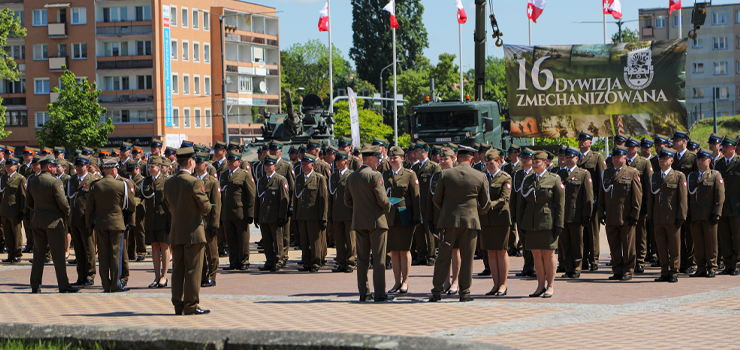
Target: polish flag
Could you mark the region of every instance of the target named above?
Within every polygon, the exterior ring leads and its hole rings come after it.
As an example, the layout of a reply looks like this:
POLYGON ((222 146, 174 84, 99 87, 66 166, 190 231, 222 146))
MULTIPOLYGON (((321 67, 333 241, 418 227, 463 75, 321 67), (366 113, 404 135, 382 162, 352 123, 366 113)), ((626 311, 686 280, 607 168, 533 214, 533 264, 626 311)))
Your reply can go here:
POLYGON ((622 10, 620 0, 603 0, 603 13, 606 14, 610 14, 612 15, 614 19, 620 19, 622 16, 622 10))
POLYGON ((669 18, 671 15, 672 11, 677 10, 681 10, 682 8, 681 0, 670 0, 669 3, 669 18))
POLYGON ((389 12, 390 16, 391 28, 395 29, 399 29, 399 25, 396 19, 395 12, 395 0, 391 0, 383 9, 385 11, 389 12))
POLYGON ((463 6, 461 0, 455 0, 455 4, 457 8, 457 12, 458 24, 462 24, 466 23, 467 19, 467 15, 466 14, 463 6))
POLYGON ((329 18, 328 5, 329 7, 328 0, 324 7, 320 12, 320 17, 319 21, 318 26, 319 31, 322 32, 329 31, 329 23, 328 25, 329 18))
POLYGON ((546 1, 544 0, 528 0, 527 11, 527 17, 535 23, 538 18, 542 13, 545 7, 546 1))

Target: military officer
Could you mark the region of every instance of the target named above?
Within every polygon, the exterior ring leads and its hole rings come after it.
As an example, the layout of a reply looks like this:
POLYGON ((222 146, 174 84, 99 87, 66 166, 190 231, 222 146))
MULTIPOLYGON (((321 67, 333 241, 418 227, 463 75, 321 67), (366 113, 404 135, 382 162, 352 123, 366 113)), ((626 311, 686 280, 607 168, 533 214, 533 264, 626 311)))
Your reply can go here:
MULTIPOLYGON (((577 164, 579 168, 589 171, 594 185, 594 203, 597 203, 602 180, 601 176, 607 165, 602 155, 591 150, 593 140, 593 136, 587 132, 581 131, 578 137, 579 149, 581 156, 577 164)), ((600 224, 597 218, 597 211, 593 209, 590 225, 584 229, 584 250, 583 269, 588 268, 590 272, 598 270, 600 246, 599 236, 600 234, 600 224)))
POLYGON ((382 138, 375 137, 371 145, 375 145, 379 146, 379 149, 382 156, 382 160, 378 166, 377 170, 382 173, 390 169, 391 167, 388 158, 387 154, 389 145, 388 141, 382 138))
POLYGON ((170 233, 173 261, 172 303, 175 309, 175 314, 194 315, 206 314, 211 311, 199 308, 199 296, 206 240, 203 222, 203 217, 210 212, 212 206, 204 190, 203 181, 191 175, 195 168, 195 150, 191 147, 185 147, 177 150, 178 173, 165 183, 164 198, 166 204, 172 212, 172 228, 170 233))
POLYGON ((323 176, 328 179, 331 173, 331 167, 328 163, 324 161, 319 158, 319 151, 322 143, 318 140, 310 140, 306 148, 306 153, 313 155, 316 160, 314 170, 323 176))
POLYGON ((34 156, 38 155, 37 149, 30 147, 24 147, 22 154, 23 159, 23 163, 20 167, 19 172, 27 178, 32 172, 32 162, 34 156))
POLYGON ((90 157, 80 155, 74 160, 75 171, 75 175, 71 177, 67 189, 67 196, 71 207, 69 219, 69 224, 73 243, 75 250, 78 277, 74 285, 85 286, 89 286, 93 285, 96 274, 96 251, 95 240, 93 230, 89 229, 85 218, 85 214, 87 206, 87 200, 91 184, 100 177, 89 173, 90 157))
POLYGON ((354 171, 358 169, 362 165, 360 159, 352 155, 351 149, 352 145, 352 139, 347 137, 342 137, 338 142, 338 147, 339 151, 343 151, 347 152, 349 157, 348 160, 348 169, 354 171))
MULTIPOLYGON (((329 165, 330 174, 335 171, 334 164, 334 160, 336 156, 337 148, 330 145, 325 148, 323 160, 329 165)), ((327 223, 327 228, 325 231, 325 239, 327 247, 335 248, 336 246, 334 235, 334 231, 333 226, 329 220, 327 223)), ((327 184, 330 176, 326 176, 327 184)))
POLYGON ((144 220, 145 243, 151 245, 153 268, 155 276, 154 282, 149 285, 149 288, 164 288, 168 282, 167 277, 171 253, 170 246, 170 219, 171 217, 169 209, 164 202, 164 183, 168 180, 169 176, 164 172, 163 161, 164 158, 159 156, 151 156, 148 161, 147 170, 148 175, 141 183, 140 190, 137 195, 144 206, 145 219, 144 220))
MULTIPOLYGON (((689 134, 684 132, 676 131, 672 137, 673 144, 676 151, 675 159, 672 165, 673 169, 681 172, 686 176, 697 170, 696 161, 696 156, 693 152, 689 152, 687 148, 689 139, 689 134)), ((693 249, 693 238, 690 231, 690 224, 685 221, 681 229, 681 261, 679 272, 692 274, 695 270, 695 261, 693 249)))
POLYGON ((431 149, 429 153, 429 159, 433 161, 434 162, 439 164, 439 160, 441 151, 441 146, 439 145, 434 145, 431 149))
POLYGON ((717 228, 723 208, 725 193, 724 182, 720 173, 709 166, 715 161, 710 150, 698 149, 697 154, 697 171, 690 174, 687 180, 688 184, 689 205, 692 209, 690 213, 691 229, 694 245, 697 264, 697 271, 689 277, 714 277, 717 266, 716 260, 718 251, 717 238, 717 228))
POLYGON ((700 145, 698 141, 691 139, 690 139, 687 144, 687 148, 690 152, 695 153, 697 152, 700 147, 700 145))
MULTIPOLYGON (((513 177, 514 173, 522 168, 522 164, 518 157, 522 149, 518 146, 513 144, 508 147, 507 156, 508 162, 503 165, 500 169, 513 177)), ((516 256, 521 251, 517 246, 517 233, 516 224, 512 222, 508 239, 508 252, 509 256, 516 256)), ((511 197, 513 199, 517 193, 515 191, 511 197)), ((512 215, 512 221, 516 221, 515 220, 512 215)))
POLYGON ((267 155, 262 163, 264 175, 257 180, 257 196, 255 208, 256 217, 255 225, 261 229, 266 260, 264 266, 259 268, 260 271, 280 271, 284 240, 283 236, 285 227, 288 221, 289 193, 289 186, 286 178, 275 171, 278 158, 273 155, 267 155))
POLYGON ((635 227, 637 223, 642 202, 642 189, 639 172, 634 168, 626 166, 628 148, 621 146, 615 146, 611 154, 612 162, 612 167, 605 170, 601 175, 602 182, 599 190, 598 203, 599 220, 606 226, 606 232, 612 258, 612 270, 614 275, 608 278, 614 280, 631 280, 636 263, 635 246, 635 227))
POLYGON ((723 156, 721 152, 721 144, 723 140, 723 136, 715 133, 712 133, 707 141, 709 146, 708 150, 704 150, 710 152, 712 156, 711 158, 712 160, 710 165, 711 169, 714 169, 715 163, 716 161, 721 159, 723 156))
MULTIPOLYGON (((520 157, 521 169, 515 172, 512 178, 512 184, 514 188, 514 194, 512 194, 510 207, 512 212, 512 220, 516 222, 517 214, 517 202, 525 178, 531 174, 532 168, 532 158, 533 150, 526 148, 521 151, 520 157)), ((516 276, 523 277, 527 276, 532 277, 536 277, 536 273, 534 267, 533 257, 531 252, 525 248, 525 243, 526 239, 524 231, 518 230, 519 237, 519 241, 522 246, 524 261, 524 265, 521 272, 516 274, 516 276)))
POLYGON ((69 213, 69 204, 64 194, 63 186, 60 180, 52 175, 58 165, 53 156, 47 156, 40 160, 42 171, 27 189, 27 194, 25 206, 34 212, 31 223, 37 247, 34 251, 34 256, 30 281, 33 293, 39 293, 44 269, 46 246, 50 247, 55 269, 58 286, 60 293, 74 293, 80 290, 70 285, 66 271, 66 264, 64 256, 65 233, 65 220, 69 213))
POLYGON ((663 147, 658 155, 660 168, 660 172, 651 176, 648 199, 648 222, 654 229, 658 251, 658 255, 661 261, 661 276, 655 279, 656 282, 678 282, 677 275, 679 268, 681 250, 680 249, 680 229, 686 220, 688 211, 688 200, 687 183, 685 175, 681 172, 671 169, 675 156, 676 150, 663 147))
POLYGON ((177 150, 173 148, 167 147, 164 152, 165 160, 163 164, 167 167, 164 169, 164 173, 169 176, 173 176, 177 174, 177 170, 176 155, 177 150))
POLYGON ((736 154, 738 139, 725 136, 722 142, 722 151, 723 157, 715 161, 715 168, 721 175, 724 182, 725 190, 725 197, 720 220, 718 226, 718 235, 719 247, 725 267, 721 274, 735 276, 740 275, 740 158, 736 154))
POLYGON ((128 168, 127 164, 130 159, 131 161, 131 155, 133 147, 131 143, 126 142, 122 142, 120 147, 119 162, 120 175, 128 178, 128 168))
MULTIPOLYGON (((228 144, 222 141, 217 141, 213 147, 213 159, 211 164, 216 170, 216 179, 219 180, 228 169, 228 163, 226 159, 228 144)), ((223 224, 218 227, 217 237, 219 258, 228 256, 228 246, 224 231, 223 224)))
POLYGON ((557 255, 563 255, 564 260, 565 274, 561 277, 570 278, 579 278, 582 269, 583 249, 583 229, 589 226, 593 208, 593 183, 590 172, 578 167, 577 163, 580 157, 580 151, 573 147, 565 147, 562 154, 559 158, 559 162, 563 167, 558 173, 565 187, 565 202, 563 234, 559 237, 563 249, 557 255))
POLYGON ((4 160, 4 167, 7 171, 0 178, 0 191, 2 194, 2 202, 0 205, 0 221, 2 224, 2 231, 5 237, 5 246, 7 247, 8 259, 2 261, 9 263, 19 263, 22 256, 22 237, 21 228, 23 212, 23 208, 25 208, 26 192, 26 178, 17 172, 19 163, 18 159, 14 157, 10 157, 4 160))
POLYGON ((481 229, 479 236, 480 249, 486 251, 487 260, 493 281, 493 289, 485 295, 507 296, 507 279, 509 267, 509 257, 507 252, 511 221, 509 205, 511 193, 511 175, 501 170, 500 165, 503 161, 502 152, 495 148, 486 151, 484 158, 486 169, 485 174, 488 184, 488 190, 491 202, 489 211, 485 214, 480 215, 481 229))
POLYGON ((280 266, 285 266, 288 260, 288 254, 290 247, 290 242, 292 218, 294 209, 293 206, 293 192, 295 180, 295 173, 291 164, 291 163, 282 159, 282 155, 284 144, 273 139, 268 146, 269 155, 273 156, 277 160, 275 166, 276 173, 286 178, 289 193, 288 202, 287 222, 282 228, 282 238, 283 236, 282 252, 277 252, 280 259, 280 266))
POLYGON ((227 157, 228 172, 224 172, 219 180, 222 193, 222 204, 221 219, 223 223, 229 250, 229 266, 223 270, 247 270, 249 266, 249 244, 250 240, 249 225, 253 222, 256 193, 256 186, 250 169, 241 169, 242 154, 234 152, 227 157))
MULTIPOLYGON (((647 214, 648 206, 641 206, 641 210, 635 230, 636 256, 636 262, 635 273, 643 273, 648 248, 647 221, 647 214)), ((640 181, 645 184, 649 183, 651 177, 653 172, 653 169, 649 161, 638 155, 638 150, 640 147, 640 142, 630 136, 624 144, 628 149, 627 160, 626 165, 637 169, 640 174, 640 181)), ((642 203, 647 203, 647 199, 648 191, 643 191, 642 203)))
POLYGON ((134 159, 130 159, 126 164, 127 174, 123 176, 134 183, 135 196, 133 198, 136 209, 134 215, 135 224, 131 229, 127 238, 128 246, 128 260, 143 261, 147 253, 145 241, 144 223, 145 213, 144 205, 139 195, 141 191, 141 185, 144 178, 140 173, 139 162, 134 159))
POLYGON ((325 236, 321 233, 327 228, 328 210, 328 200, 327 178, 315 171, 314 165, 318 160, 314 155, 307 152, 301 160, 301 174, 296 179, 294 192, 295 217, 301 238, 302 257, 303 265, 302 271, 317 272, 324 262, 325 258, 325 236))
MULTIPOLYGON (((428 158, 428 154, 430 149, 428 144, 421 140, 417 140, 414 151, 417 155, 419 162, 412 167, 412 171, 416 174, 419 183, 420 203, 426 207, 430 193, 429 189, 432 176, 441 171, 440 166, 428 158)), ((433 266, 436 258, 435 248, 435 240, 432 232, 429 226, 431 219, 426 217, 426 211, 422 217, 422 224, 417 226, 414 235, 417 253, 417 260, 411 265, 422 265, 433 266)))
POLYGON ((474 162, 472 166, 473 169, 483 172, 486 170, 485 163, 485 152, 491 147, 485 144, 476 143, 475 147, 476 151, 474 162))
POLYGON ((213 175, 208 173, 210 154, 203 152, 198 152, 193 175, 202 181, 204 191, 210 203, 211 209, 203 218, 206 241, 206 245, 204 251, 204 256, 203 271, 201 281, 201 287, 211 287, 216 285, 216 278, 219 261, 217 242, 217 234, 220 220, 221 204, 221 194, 218 181, 213 175))
POLYGON ((347 179, 354 171, 348 167, 350 154, 346 151, 340 150, 335 157, 335 171, 333 171, 328 184, 329 196, 329 209, 328 220, 333 223, 335 233, 336 247, 337 267, 331 270, 334 272, 342 272, 351 273, 356 265, 356 244, 355 235, 351 228, 352 222, 352 209, 347 206, 344 202, 344 194, 346 190, 347 179))
POLYGON ((381 174, 376 170, 382 158, 379 146, 366 145, 361 149, 363 165, 348 177, 344 199, 345 205, 353 209, 351 230, 355 230, 357 247, 357 278, 360 301, 368 301, 374 298, 376 302, 383 302, 393 300, 393 296, 386 295, 385 270, 386 245, 388 226, 385 214, 391 210, 391 205, 385 191, 381 174), (373 277, 374 297, 371 295, 367 276, 371 252, 374 256, 373 263, 373 277))
MULTIPOLYGON (((627 138, 623 135, 622 135, 618 132, 616 136, 613 137, 614 146, 624 146, 627 140, 627 138)), ((613 166, 611 160, 611 156, 608 156, 606 160, 606 164, 607 168, 613 166)))
MULTIPOLYGON (((652 156, 652 149, 654 142, 649 139, 646 137, 647 138, 643 138, 640 142, 640 156, 649 161, 651 160, 652 156)), ((651 166, 652 168, 652 163, 651 166)))
POLYGON ((71 176, 74 175, 74 169, 73 164, 65 159, 65 147, 61 146, 55 146, 53 149, 53 154, 57 161, 64 170, 66 174, 71 176))

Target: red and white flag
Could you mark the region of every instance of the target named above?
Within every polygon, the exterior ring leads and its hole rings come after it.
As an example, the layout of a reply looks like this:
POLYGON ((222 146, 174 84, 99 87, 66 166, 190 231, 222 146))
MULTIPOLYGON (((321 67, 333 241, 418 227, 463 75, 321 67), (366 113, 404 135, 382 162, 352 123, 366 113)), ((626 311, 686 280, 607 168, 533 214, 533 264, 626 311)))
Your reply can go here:
POLYGON ((329 11, 328 7, 329 5, 328 0, 324 7, 320 12, 320 17, 319 21, 318 26, 319 31, 322 32, 329 31, 329 11))
POLYGON ((611 14, 614 18, 615 19, 620 19, 622 16, 622 10, 620 0, 603 0, 603 13, 606 14, 611 14))
POLYGON ((399 29, 399 25, 396 19, 395 12, 395 0, 391 0, 383 9, 385 11, 389 12, 390 16, 391 28, 395 29, 399 29))
POLYGON ((461 0, 455 0, 455 4, 457 8, 457 12, 458 24, 462 24, 466 23, 467 19, 467 15, 466 14, 461 0))
POLYGON ((540 15, 541 15, 545 7, 546 1, 544 0, 528 0, 527 11, 527 17, 535 23, 540 15))
POLYGON ((672 11, 677 10, 681 10, 682 8, 681 0, 669 0, 669 18, 671 15, 672 11))

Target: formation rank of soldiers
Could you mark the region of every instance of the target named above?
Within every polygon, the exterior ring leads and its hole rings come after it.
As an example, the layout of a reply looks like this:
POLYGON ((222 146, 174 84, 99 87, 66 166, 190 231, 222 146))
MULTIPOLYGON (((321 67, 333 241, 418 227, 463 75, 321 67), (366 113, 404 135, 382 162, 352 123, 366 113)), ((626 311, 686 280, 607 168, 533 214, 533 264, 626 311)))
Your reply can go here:
POLYGON ((555 265, 564 278, 579 278, 582 272, 599 270, 599 227, 604 224, 611 253, 612 280, 630 280, 634 273, 644 273, 646 264, 662 269, 657 282, 677 282, 680 272, 693 277, 740 276, 740 161, 735 155, 738 139, 711 134, 707 151, 682 132, 640 141, 618 135, 608 160, 591 150, 593 136, 583 131, 578 136, 579 148, 560 146, 558 167, 552 164, 553 153, 512 146, 506 151, 481 144, 473 148, 461 145, 431 146, 420 140, 403 150, 380 138, 351 152, 351 140, 342 137, 337 146, 323 147, 318 139, 288 150, 290 161, 282 160, 283 144, 274 140, 259 150, 257 163, 242 162, 238 144, 218 142, 211 150, 185 140, 180 149, 164 148, 161 141, 153 140, 146 162, 142 150, 125 143, 116 151, 77 150, 71 163, 64 159, 64 149, 1 147, 0 218, 8 258, 3 263, 18 263, 24 253, 33 252, 31 279, 32 293, 39 293, 44 263, 53 260, 60 293, 74 292, 94 284, 96 255, 99 259, 99 277, 105 292, 128 291, 128 260, 143 261, 147 245, 151 245, 156 277, 150 288, 167 288, 168 261, 173 260, 172 302, 178 315, 209 313, 198 306, 199 288, 215 286, 220 257, 228 256, 229 263, 222 270, 248 270, 251 223, 260 229, 266 261, 258 270, 274 272, 286 267, 291 246, 302 251, 300 271, 316 272, 326 264, 327 247, 336 247, 336 272, 352 273, 356 268, 360 301, 386 301, 408 290, 409 265, 435 266, 431 302, 440 300, 442 294, 459 294, 460 301, 469 301, 473 259, 483 257, 486 269, 478 275, 491 275, 495 284, 487 295, 507 295, 508 256, 524 256, 524 267, 516 276, 538 277, 538 287, 530 297, 552 297, 555 265), (76 254, 77 281, 70 284, 65 269, 65 236, 70 233, 76 254), (395 286, 386 292, 384 269, 394 268, 395 286), (368 269, 373 269, 374 296, 369 287, 368 269), (28 244, 21 250, 23 226, 28 244))

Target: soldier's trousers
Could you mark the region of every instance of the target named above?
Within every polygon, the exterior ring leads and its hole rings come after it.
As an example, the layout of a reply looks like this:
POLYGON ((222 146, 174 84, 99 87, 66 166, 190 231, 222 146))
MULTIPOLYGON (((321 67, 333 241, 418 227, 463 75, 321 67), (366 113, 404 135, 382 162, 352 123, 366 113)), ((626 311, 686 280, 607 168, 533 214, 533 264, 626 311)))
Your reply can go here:
POLYGON ((217 270, 218 268, 219 262, 218 243, 217 236, 212 236, 206 231, 206 243, 204 251, 204 262, 202 270, 202 274, 201 283, 205 283, 209 281, 216 281, 217 270))
POLYGON ((291 217, 291 222, 290 224, 292 225, 290 229, 291 240, 297 245, 300 246, 301 244, 300 237, 300 233, 298 228, 297 221, 295 218, 291 217))
POLYGON ((450 272, 450 267, 453 250, 457 242, 460 250, 461 260, 460 271, 458 279, 460 299, 470 295, 470 288, 472 284, 472 268, 477 240, 478 230, 465 228, 446 228, 442 237, 445 241, 450 243, 450 246, 440 241, 438 258, 434 267, 433 284, 432 295, 441 295, 443 289, 443 285, 448 279, 450 272))
POLYGON ((680 260, 680 267, 683 268, 693 267, 697 265, 696 264, 694 253, 694 247, 693 238, 691 233, 690 224, 687 219, 682 226, 680 232, 681 253, 680 260))
POLYGON ((171 245, 173 262, 172 283, 171 291, 172 295, 171 300, 176 312, 193 313, 199 306, 199 295, 201 283, 201 276, 204 258, 205 243, 196 243, 198 244, 175 245, 171 245))
POLYGON ((592 212, 590 224, 584 228, 583 238, 584 246, 584 250, 583 269, 588 269, 589 265, 598 266, 600 250, 600 224, 597 218, 597 211, 595 210, 592 212))
POLYGON ((647 213, 639 215, 637 223, 635 227, 635 238, 636 260, 636 265, 644 266, 647 254, 648 244, 647 219, 647 213))
POLYGON ((374 229, 363 229, 355 230, 357 247, 357 276, 358 288, 360 296, 369 296, 370 292, 368 278, 368 272, 371 251, 374 257, 373 260, 373 287, 376 298, 382 296, 386 296, 385 267, 385 263, 387 236, 388 229, 379 228, 374 229))
POLYGON ((327 246, 333 244, 331 243, 335 243, 335 234, 333 225, 331 221, 327 221, 327 229, 325 230, 326 234, 326 238, 327 246))
POLYGON ((518 230, 519 237, 519 241, 522 245, 524 261, 524 265, 522 269, 523 272, 534 272, 534 262, 533 255, 531 251, 524 248, 526 243, 526 231, 522 230, 518 230))
POLYGON ((510 230, 508 240, 508 248, 511 250, 516 250, 518 249, 517 238, 517 232, 516 223, 514 223, 510 228, 510 230))
POLYGON ((417 260, 424 261, 425 264, 428 259, 434 259, 436 258, 434 242, 434 238, 430 230, 426 218, 421 225, 417 225, 414 232, 414 240, 416 244, 417 260))
POLYGON ((229 257, 230 266, 238 267, 238 266, 250 264, 249 259, 250 249, 249 251, 250 231, 249 224, 243 220, 236 220, 234 221, 223 221, 224 230, 228 245, 229 257))
POLYGON ((26 247, 32 249, 34 248, 34 240, 35 242, 33 230, 30 225, 30 220, 25 218, 22 221, 24 230, 26 237, 26 247))
POLYGON ((129 260, 127 256, 128 249, 130 230, 124 230, 122 236, 121 258, 121 262, 120 281, 123 282, 128 283, 129 277, 129 260))
POLYGON ((7 247, 8 255, 8 259, 18 258, 22 257, 22 245, 21 220, 16 216, 2 216, 0 219, 5 239, 5 246, 7 247))
POLYGON ((325 256, 324 253, 325 249, 324 246, 325 242, 323 233, 320 229, 320 225, 319 220, 297 220, 297 224, 301 238, 302 258, 304 268, 316 267, 320 267, 325 256))
POLYGON ((648 247, 645 260, 647 261, 653 258, 657 258, 657 244, 655 238, 654 227, 646 224, 647 239, 648 247))
MULTIPOLYGON (((336 252, 337 264, 343 267, 352 266, 352 267, 356 266, 356 243, 355 234, 351 229, 351 221, 333 221, 336 244, 336 252)), ((417 229, 422 226, 420 224, 417 229)))
POLYGON ((145 237, 144 222, 145 212, 141 211, 142 212, 137 211, 135 219, 135 225, 132 229, 129 234, 128 248, 127 253, 130 260, 136 259, 138 257, 145 257, 147 252, 145 241, 145 237))
POLYGON ((283 231, 284 227, 278 227, 278 223, 261 223, 260 227, 266 260, 264 265, 268 267, 279 266, 282 257, 284 240, 283 239, 283 231))
POLYGON ((74 246, 77 263, 77 281, 84 281, 87 279, 94 280, 96 275, 96 247, 93 232, 86 227, 70 227, 72 240, 74 246))
POLYGON ((288 217, 287 222, 283 228, 282 237, 283 238, 282 251, 279 255, 280 261, 281 266, 286 266, 289 258, 290 245, 292 230, 293 221, 294 221, 292 217, 288 217))
POLYGON ((610 249, 612 260, 612 270, 615 275, 625 275, 632 276, 636 264, 635 245, 635 227, 625 223, 622 225, 606 225, 606 234, 610 249))
POLYGON ((717 231, 718 225, 711 225, 708 220, 700 220, 691 222, 691 231, 693 236, 694 248, 696 259, 698 272, 712 272, 716 270, 717 266, 716 260, 718 252, 717 239, 717 231))
POLYGON ((678 274, 680 259, 681 249, 680 228, 676 228, 675 224, 654 224, 654 231, 661 267, 661 276, 669 276, 678 274))
POLYGON ((718 228, 719 245, 725 266, 725 268, 731 270, 740 268, 740 215, 735 215, 731 216, 721 216, 718 228))
MULTIPOLYGON (((50 248, 56 275, 57 282, 59 289, 67 289, 70 285, 66 271, 65 250, 64 248, 66 232, 64 226, 60 221, 55 228, 37 228, 33 229, 34 240, 38 247, 45 247, 48 245, 50 248)), ((41 286, 46 254, 46 249, 34 249, 30 283, 33 290, 41 286)))
POLYGON ((563 257, 564 266, 567 273, 580 273, 581 271, 583 255, 583 226, 579 223, 565 223, 563 231, 559 238, 559 244, 563 247, 558 252, 559 259, 563 257))
POLYGON ((99 261, 99 273, 101 280, 101 284, 105 292, 114 292, 120 289, 120 285, 121 273, 123 261, 123 255, 124 251, 123 246, 125 242, 123 238, 124 231, 118 230, 96 230, 98 247, 99 261))

